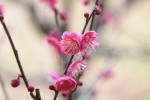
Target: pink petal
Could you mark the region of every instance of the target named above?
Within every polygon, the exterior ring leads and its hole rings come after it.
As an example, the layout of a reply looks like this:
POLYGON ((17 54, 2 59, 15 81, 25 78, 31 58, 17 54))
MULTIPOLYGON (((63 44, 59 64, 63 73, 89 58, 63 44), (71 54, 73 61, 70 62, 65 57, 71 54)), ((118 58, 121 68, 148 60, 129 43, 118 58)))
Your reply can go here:
POLYGON ((66 31, 67 32, 64 32, 62 36, 62 40, 60 41, 61 45, 62 48, 65 54, 69 54, 73 55, 77 54, 80 50, 80 38, 78 34, 74 32, 70 32, 66 31))
POLYGON ((58 38, 53 36, 50 36, 46 38, 47 43, 55 48, 55 49, 60 56, 62 50, 61 49, 61 48, 58 38))
MULTIPOLYGON (((81 73, 86 66, 84 64, 83 66, 84 60, 78 60, 74 62, 69 66, 69 67, 67 71, 67 75, 70 76, 73 74, 78 74, 81 73)), ((72 75, 74 76, 76 75, 72 75)))

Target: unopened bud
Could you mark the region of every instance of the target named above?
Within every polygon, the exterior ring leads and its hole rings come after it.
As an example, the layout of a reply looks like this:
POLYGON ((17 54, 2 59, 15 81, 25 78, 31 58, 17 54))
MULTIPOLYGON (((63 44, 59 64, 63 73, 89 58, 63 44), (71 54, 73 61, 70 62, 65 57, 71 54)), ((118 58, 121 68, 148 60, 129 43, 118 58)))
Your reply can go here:
POLYGON ((83 0, 83 4, 86 5, 87 5, 91 2, 88 0, 83 0))
POLYGON ((68 16, 69 15, 65 12, 61 12, 60 15, 60 19, 64 21, 67 20, 68 16))
POLYGON ((0 20, 3 20, 4 18, 4 16, 2 15, 0 15, 0 20))
POLYGON ((49 89, 51 90, 55 90, 55 89, 54 85, 49 85, 49 89))
POLYGON ((12 79, 11 82, 11 86, 14 87, 14 88, 19 86, 20 85, 20 81, 17 77, 17 79, 12 79))
POLYGON ((86 12, 85 11, 84 16, 87 20, 89 18, 89 14, 90 13, 86 12))
POLYGON ((99 10, 95 10, 95 14, 98 15, 102 14, 101 13, 101 11, 99 10))
POLYGON ((78 82, 78 86, 82 86, 84 84, 82 82, 78 82))
POLYGON ((29 92, 33 92, 35 90, 34 86, 29 86, 28 89, 29 92))

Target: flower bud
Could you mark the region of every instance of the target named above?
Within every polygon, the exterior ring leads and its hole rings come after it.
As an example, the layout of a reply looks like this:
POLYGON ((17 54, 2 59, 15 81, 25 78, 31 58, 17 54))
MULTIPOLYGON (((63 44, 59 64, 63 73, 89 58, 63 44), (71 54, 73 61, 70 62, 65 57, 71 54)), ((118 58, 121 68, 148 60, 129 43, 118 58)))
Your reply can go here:
POLYGON ((29 86, 28 89, 29 92, 33 92, 35 90, 34 86, 29 86))
POLYGON ((0 20, 3 20, 4 18, 4 16, 2 15, 0 15, 0 20))
POLYGON ((20 81, 17 77, 17 79, 12 79, 11 82, 11 86, 14 87, 14 88, 19 86, 20 85, 20 81))
POLYGON ((88 0, 83 0, 83 4, 86 5, 87 5, 91 2, 88 0))
POLYGON ((60 15, 60 19, 64 21, 67 20, 68 16, 69 15, 65 12, 61 12, 60 15))
POLYGON ((84 16, 87 20, 89 18, 89 14, 90 13, 86 12, 85 11, 84 16))
POLYGON ((49 89, 51 90, 55 90, 55 86, 51 84, 50 86, 49 84, 49 89))
POLYGON ((98 15, 102 14, 101 13, 101 11, 99 10, 95 10, 95 14, 98 15))
POLYGON ((78 82, 78 86, 82 86, 84 84, 82 82, 78 82))

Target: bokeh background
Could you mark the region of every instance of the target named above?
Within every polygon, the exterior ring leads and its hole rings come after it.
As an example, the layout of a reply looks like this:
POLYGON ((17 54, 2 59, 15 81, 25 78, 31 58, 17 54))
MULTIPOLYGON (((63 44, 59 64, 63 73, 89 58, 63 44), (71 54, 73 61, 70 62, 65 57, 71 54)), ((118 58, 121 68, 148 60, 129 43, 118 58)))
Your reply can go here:
MULTIPOLYGON (((78 91, 74 94, 75 100, 91 100, 150 100, 150 27, 150 0, 105 0, 104 8, 103 13, 101 17, 96 16, 95 26, 94 28, 98 34, 97 41, 101 44, 96 48, 96 52, 93 52, 91 59, 87 63, 87 67, 83 77, 81 79, 84 85, 78 88, 78 91), (107 68, 111 68, 113 74, 110 78, 106 80, 102 80, 98 77, 101 72, 107 68), (89 87, 92 87, 94 89, 94 93, 89 98, 89 87), (80 97, 84 95, 84 99, 80 97)), ((54 47, 46 45, 45 38, 49 32, 56 28, 54 17, 54 13, 45 5, 38 2, 38 0, 0 0, 0 4, 4 5, 5 9, 4 13, 6 22, 19 54, 23 67, 30 84, 40 88, 42 100, 52 100, 54 93, 47 88, 52 81, 50 78, 49 73, 54 70, 60 73, 64 72, 62 71, 64 65, 65 65, 64 61, 68 62, 69 56, 64 57, 67 59, 61 60, 55 51, 54 47)), ((3 81, 10 100, 31 100, 31 99, 25 87, 23 82, 21 80, 21 85, 17 88, 12 88, 10 84, 10 80, 15 77, 16 77, 19 72, 18 67, 11 48, 2 26, 0 24, 0 76, 3 81)), ((74 31, 80 34, 82 30, 85 20, 83 13, 86 12, 91 12, 93 8, 95 0, 91 0, 90 4, 86 6, 83 5, 82 0, 59 0, 59 4, 57 6, 60 12, 64 11, 68 12, 68 19, 64 22, 60 20, 62 30, 74 31)), ((1 83, 0 88, 0 100, 5 100, 1 83)), ((58 100, 64 100, 67 98, 63 98, 60 94, 58 100)))

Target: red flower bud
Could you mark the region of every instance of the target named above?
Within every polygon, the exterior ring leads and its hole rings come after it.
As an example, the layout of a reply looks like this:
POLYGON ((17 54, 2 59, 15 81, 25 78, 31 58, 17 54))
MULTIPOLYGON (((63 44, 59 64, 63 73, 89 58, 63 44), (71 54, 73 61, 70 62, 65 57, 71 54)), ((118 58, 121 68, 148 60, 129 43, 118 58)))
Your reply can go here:
POLYGON ((11 86, 14 87, 14 88, 19 86, 20 84, 20 80, 18 79, 12 79, 11 82, 11 86))
POLYGON ((84 84, 82 82, 78 82, 78 86, 82 86, 84 84))
POLYGON ((55 86, 51 84, 50 86, 49 84, 49 89, 51 90, 55 90, 55 86))
POLYGON ((61 12, 60 15, 60 19, 64 21, 67 20, 68 16, 69 15, 65 12, 61 12))
POLYGON ((29 92, 33 92, 35 90, 34 86, 29 86, 28 89, 29 92))
POLYGON ((84 16, 87 20, 89 18, 89 14, 90 13, 86 12, 85 11, 84 16))

